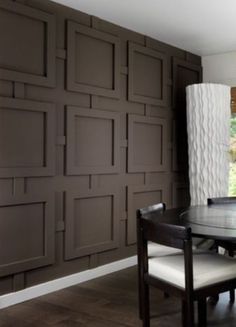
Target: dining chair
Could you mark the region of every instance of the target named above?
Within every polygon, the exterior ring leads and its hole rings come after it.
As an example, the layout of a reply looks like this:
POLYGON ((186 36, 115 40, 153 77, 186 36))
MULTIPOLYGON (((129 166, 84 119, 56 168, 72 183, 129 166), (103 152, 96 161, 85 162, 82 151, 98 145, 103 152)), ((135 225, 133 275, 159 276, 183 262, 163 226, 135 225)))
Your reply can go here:
MULTIPOLYGON (((215 198, 208 198, 207 202, 209 206, 210 205, 223 205, 236 204, 236 197, 219 197, 215 198)), ((233 257, 236 249, 236 243, 234 242, 220 241, 216 240, 215 242, 216 248, 221 247, 227 251, 230 257, 233 257)), ((233 303, 235 302, 235 292, 236 291, 232 290, 230 292, 230 302, 233 303)))
MULTIPOLYGON (((181 252, 181 250, 171 247, 166 246, 152 242, 148 242, 148 246, 147 250, 148 256, 149 258, 154 257, 162 257, 162 256, 175 254, 179 252, 181 252)), ((156 220, 157 219, 158 219, 166 209, 166 207, 165 203, 160 203, 156 204, 139 209, 143 217, 147 215, 154 215, 156 220)), ((142 298, 141 285, 141 283, 140 285, 142 273, 143 275, 142 266, 140 265, 141 255, 141 254, 138 247, 137 251, 138 263, 138 271, 139 293, 139 315, 141 319, 142 317, 142 298)), ((165 297, 168 297, 168 293, 164 292, 165 297)), ((138 238, 140 234, 138 232, 137 237, 138 238)))
POLYGON ((206 326, 206 297, 214 295, 235 288, 236 284, 236 263, 233 259, 222 256, 216 253, 197 253, 193 255, 192 250, 192 241, 191 228, 189 227, 174 225, 153 219, 153 214, 144 214, 139 209, 137 212, 137 226, 139 257, 140 279, 140 284, 143 327, 150 327, 150 317, 149 286, 151 285, 182 299, 182 319, 184 327, 194 327, 194 301, 198 301, 198 324, 202 327, 206 326), (148 243, 149 241, 162 245, 175 248, 183 252, 172 255, 168 255, 159 257, 148 257, 148 243))

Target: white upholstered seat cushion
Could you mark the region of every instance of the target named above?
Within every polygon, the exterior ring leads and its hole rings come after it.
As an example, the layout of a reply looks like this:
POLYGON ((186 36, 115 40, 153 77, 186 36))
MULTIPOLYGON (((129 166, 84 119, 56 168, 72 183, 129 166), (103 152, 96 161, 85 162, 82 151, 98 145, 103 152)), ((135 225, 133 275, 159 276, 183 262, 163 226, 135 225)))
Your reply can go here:
MULTIPOLYGON (((193 279, 194 289, 196 289, 222 281, 227 280, 232 278, 236 278, 236 260, 233 258, 227 258, 223 256, 219 255, 215 253, 212 254, 206 253, 193 254, 193 279)), ((176 254, 176 255, 157 257, 149 259, 149 274, 153 276, 168 282, 172 284, 180 287, 185 289, 184 255, 180 254, 176 254)))
POLYGON ((182 253, 182 250, 171 247, 166 246, 152 242, 148 242, 148 257, 156 257, 170 255, 178 253, 182 253))
MULTIPOLYGON (((148 257, 157 257, 169 255, 174 255, 179 253, 183 253, 183 251, 182 250, 167 246, 166 246, 152 242, 148 242, 148 257)), ((194 244, 192 248, 194 253, 200 253, 202 252, 205 253, 210 251, 204 249, 198 248, 197 248, 194 244)))

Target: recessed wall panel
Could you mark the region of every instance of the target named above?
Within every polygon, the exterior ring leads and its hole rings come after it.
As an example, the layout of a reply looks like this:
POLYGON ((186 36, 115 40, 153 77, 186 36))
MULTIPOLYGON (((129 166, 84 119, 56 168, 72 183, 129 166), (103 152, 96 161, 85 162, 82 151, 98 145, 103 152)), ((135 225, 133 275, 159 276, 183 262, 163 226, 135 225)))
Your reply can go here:
POLYGON ((95 162, 97 166, 113 166, 113 121, 108 119, 88 117, 79 117, 77 116, 75 120, 75 138, 76 142, 75 147, 75 166, 93 166, 95 162), (109 135, 111 137, 106 137, 109 135), (87 142, 84 141, 87 140, 87 142))
POLYGON ((156 171, 164 171, 166 168, 166 153, 167 149, 166 128, 166 123, 165 119, 146 117, 133 115, 129 115, 128 130, 128 172, 149 171, 147 172, 156 171))
POLYGON ((186 92, 185 90, 186 86, 193 84, 200 83, 202 78, 202 70, 201 66, 190 63, 180 59, 174 58, 173 61, 173 82, 174 80, 173 94, 174 104, 175 108, 179 104, 187 105, 186 104, 186 92))
POLYGON ((2 253, 2 264, 4 265, 9 264, 16 261, 21 261, 28 260, 33 257, 39 257, 44 255, 44 240, 43 242, 44 234, 44 203, 38 203, 34 204, 21 204, 9 206, 2 206, 0 209, 1 222, 0 237, 3 249, 7 248, 9 240, 14 238, 20 240, 20 246, 18 242, 14 242, 8 251, 2 253))
POLYGON ((27 7, 20 4, 6 1, 0 2, 0 41, 2 46, 0 56, 0 76, 4 79, 39 85, 49 86, 53 86, 55 82, 55 23, 53 15, 48 14, 44 12, 27 7))
POLYGON ((55 148, 54 129, 54 106, 47 103, 40 103, 32 101, 6 98, 0 98, 0 177, 15 177, 38 176, 49 176, 54 174, 54 152, 55 148))
POLYGON ((2 276, 43 266, 53 263, 54 259, 54 210, 53 197, 46 196, 42 197, 38 196, 32 197, 27 196, 2 200, 1 199, 0 208, 0 238, 1 242, 0 257, 0 276, 2 276))
POLYGON ((135 52, 134 60, 133 75, 133 80, 134 94, 137 95, 146 96, 157 100, 163 97, 162 93, 163 89, 162 84, 162 78, 163 72, 162 61, 150 56, 144 55, 143 53, 135 52), (142 76, 142 78, 139 77, 142 76))
POLYGON ((44 121, 45 117, 43 112, 35 112, 24 110, 10 109, 0 109, 0 120, 2 123, 0 145, 1 152, 0 161, 0 167, 19 168, 30 166, 31 167, 44 167, 46 156, 44 149, 45 136, 44 129, 44 121), (33 142, 34 147, 30 146, 33 142), (30 148, 33 151, 29 151, 30 148))
POLYGON ((120 64, 120 47, 119 38, 69 21, 68 24, 68 49, 67 72, 67 86, 68 90, 100 95, 117 98, 119 97, 120 81, 119 62, 120 64))
POLYGON ((149 104, 165 106, 166 104, 166 58, 164 54, 156 51, 152 49, 148 48, 129 42, 129 77, 128 92, 129 100, 137 102, 145 103, 149 104))
POLYGON ((112 232, 112 215, 113 197, 110 195, 104 196, 79 199, 74 199, 75 219, 74 240, 76 248, 80 247, 79 248, 91 246, 91 244, 98 244, 102 243, 111 242, 113 237, 112 232), (99 233, 91 232, 91 227, 95 224, 102 226, 103 227, 99 229, 99 233))
POLYGON ((128 186, 128 222, 127 243, 130 245, 136 243, 136 213, 137 209, 152 205, 158 203, 162 202, 166 202, 167 198, 167 185, 149 185, 145 186, 128 186))
POLYGON ((115 248, 117 247, 118 237, 118 201, 116 193, 98 190, 100 191, 91 191, 86 194, 77 194, 74 192, 67 192, 66 203, 66 235, 65 233, 66 241, 66 259, 70 259, 90 254, 104 251, 115 248))
POLYGON ((75 78, 75 82, 79 84, 91 85, 91 86, 103 88, 109 90, 113 90, 113 73, 114 75, 113 66, 114 46, 112 43, 94 38, 90 36, 76 33, 76 50, 75 57, 77 58, 76 63, 75 78))
POLYGON ((67 175, 75 175, 95 173, 99 174, 102 173, 117 173, 119 169, 119 113, 105 112, 105 111, 68 107, 67 112, 67 175))

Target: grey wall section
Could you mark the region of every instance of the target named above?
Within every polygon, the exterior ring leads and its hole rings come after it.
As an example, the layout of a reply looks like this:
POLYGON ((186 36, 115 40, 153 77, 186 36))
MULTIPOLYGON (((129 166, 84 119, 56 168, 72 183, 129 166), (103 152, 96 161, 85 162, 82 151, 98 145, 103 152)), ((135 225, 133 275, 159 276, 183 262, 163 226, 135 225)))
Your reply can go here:
POLYGON ((187 204, 189 200, 188 189, 187 154, 185 106, 185 85, 201 81, 201 60, 197 56, 93 17, 47 1, 37 0, 0 0, 0 7, 0 234, 0 293, 3 294, 21 289, 62 276, 88 269, 133 255, 136 251, 135 210, 140 207, 163 201, 170 207, 187 204))

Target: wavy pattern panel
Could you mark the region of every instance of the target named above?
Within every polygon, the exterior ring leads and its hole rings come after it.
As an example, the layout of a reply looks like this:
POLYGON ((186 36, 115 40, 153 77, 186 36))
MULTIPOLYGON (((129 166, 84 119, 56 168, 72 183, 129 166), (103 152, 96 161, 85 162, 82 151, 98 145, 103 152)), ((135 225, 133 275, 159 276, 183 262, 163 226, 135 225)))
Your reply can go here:
POLYGON ((230 87, 224 85, 214 84, 207 84, 204 83, 191 85, 186 88, 187 100, 187 123, 188 141, 190 192, 192 205, 202 204, 206 203, 208 197, 214 197, 227 196, 228 192, 229 153, 228 155, 229 145, 230 111, 230 87))

